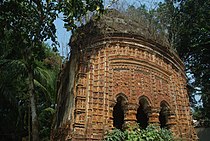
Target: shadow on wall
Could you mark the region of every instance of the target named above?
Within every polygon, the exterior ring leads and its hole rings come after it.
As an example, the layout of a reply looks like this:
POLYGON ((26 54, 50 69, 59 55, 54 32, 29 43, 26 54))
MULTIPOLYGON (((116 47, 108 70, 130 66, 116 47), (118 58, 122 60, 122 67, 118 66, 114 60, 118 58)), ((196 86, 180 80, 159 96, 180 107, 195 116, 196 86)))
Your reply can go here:
POLYGON ((202 128, 195 128, 196 131, 199 139, 199 141, 210 141, 210 128, 204 128, 200 127, 202 128))

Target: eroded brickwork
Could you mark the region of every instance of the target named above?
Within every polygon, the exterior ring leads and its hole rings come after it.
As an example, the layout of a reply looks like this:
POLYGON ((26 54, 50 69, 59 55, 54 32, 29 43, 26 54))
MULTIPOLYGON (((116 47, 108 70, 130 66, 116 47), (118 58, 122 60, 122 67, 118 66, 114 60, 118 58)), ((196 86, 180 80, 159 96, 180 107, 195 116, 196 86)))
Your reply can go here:
MULTIPOLYGON (((65 140, 80 141, 85 141, 102 140, 106 131, 114 128, 114 123, 113 111, 119 97, 124 100, 121 103, 121 107, 124 113, 124 121, 123 128, 129 124, 135 126, 137 123, 138 109, 141 105, 148 118, 148 124, 153 124, 157 126, 165 126, 172 131, 175 136, 184 140, 191 141, 197 139, 192 123, 192 117, 190 113, 189 101, 186 86, 186 77, 184 71, 184 67, 182 62, 174 51, 170 47, 166 47, 137 35, 126 33, 118 33, 99 36, 93 35, 79 42, 78 40, 72 40, 72 55, 70 60, 69 67, 73 66, 75 68, 66 73, 72 74, 66 78, 70 80, 61 85, 70 85, 67 92, 60 87, 59 92, 60 92, 59 99, 63 98, 65 102, 58 103, 58 109, 71 107, 65 111, 63 118, 59 118, 59 123, 54 127, 52 135, 52 140, 61 141, 65 140), (162 113, 165 117, 164 125, 159 118, 162 113), (69 107, 68 103, 72 105, 69 107)), ((59 111, 56 116, 59 117, 59 111)))

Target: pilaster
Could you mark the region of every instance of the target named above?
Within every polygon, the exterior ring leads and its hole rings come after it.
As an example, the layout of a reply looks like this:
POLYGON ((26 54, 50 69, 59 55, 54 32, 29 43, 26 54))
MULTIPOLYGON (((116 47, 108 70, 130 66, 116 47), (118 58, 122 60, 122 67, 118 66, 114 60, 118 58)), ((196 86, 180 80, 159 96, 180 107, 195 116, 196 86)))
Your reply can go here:
POLYGON ((149 124, 154 124, 152 125, 159 126, 160 125, 159 120, 159 116, 160 108, 158 107, 148 107, 146 111, 147 111, 149 119, 148 123, 149 121, 149 124))
POLYGON ((125 119, 124 128, 130 127, 134 127, 138 126, 136 117, 137 111, 137 110, 139 106, 138 104, 130 103, 128 103, 128 104, 124 106, 125 115, 125 119))

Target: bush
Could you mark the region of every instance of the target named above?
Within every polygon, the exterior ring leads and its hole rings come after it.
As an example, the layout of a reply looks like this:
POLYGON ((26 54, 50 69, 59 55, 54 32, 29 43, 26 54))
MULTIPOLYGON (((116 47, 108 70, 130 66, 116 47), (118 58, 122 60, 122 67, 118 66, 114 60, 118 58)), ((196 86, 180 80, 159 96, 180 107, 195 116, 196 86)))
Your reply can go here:
POLYGON ((172 134, 169 130, 165 129, 161 129, 155 126, 151 125, 149 125, 145 130, 143 129, 135 128, 131 127, 124 131, 118 130, 120 129, 115 129, 110 132, 108 132, 105 136, 105 137, 104 141, 175 141, 175 140, 172 135, 172 134))

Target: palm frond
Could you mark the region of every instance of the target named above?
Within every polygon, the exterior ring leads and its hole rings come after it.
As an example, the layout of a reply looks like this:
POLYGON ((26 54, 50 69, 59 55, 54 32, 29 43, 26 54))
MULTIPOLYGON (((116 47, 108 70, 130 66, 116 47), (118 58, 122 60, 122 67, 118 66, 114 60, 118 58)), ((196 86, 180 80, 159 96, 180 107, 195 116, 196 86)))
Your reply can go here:
MULTIPOLYGON (((3 75, 7 74, 11 76, 16 77, 19 75, 25 75, 27 71, 25 70, 27 70, 26 65, 24 62, 25 61, 19 60, 13 60, 7 59, 3 59, 1 60, 0 61, 0 71, 6 73, 3 75)), ((10 78, 12 77, 7 77, 10 78)))
POLYGON ((45 112, 50 112, 48 113, 54 114, 55 113, 55 109, 54 109, 50 107, 44 109, 45 112))
POLYGON ((51 101, 54 99, 55 95, 55 74, 53 74, 53 72, 49 70, 42 66, 37 66, 34 70, 34 77, 35 81, 34 79, 35 86, 39 87, 47 99, 51 101))
POLYGON ((34 83, 35 87, 36 87, 40 88, 43 93, 47 95, 47 97, 51 97, 49 95, 49 93, 45 86, 40 83, 40 82, 35 79, 34 78, 34 83))
POLYGON ((18 88, 20 85, 24 80, 26 73, 25 74, 26 66, 21 60, 13 60, 7 59, 3 59, 1 60, 0 61, 0 73, 0 93, 1 97, 5 97, 5 99, 7 99, 12 105, 12 103, 16 103, 16 96, 20 94, 20 92, 18 92, 18 88))
POLYGON ((34 73, 35 78, 39 80, 40 82, 46 86, 46 85, 51 86, 53 81, 52 75, 53 76, 51 71, 47 70, 49 69, 43 68, 38 66, 38 67, 35 68, 34 73))

